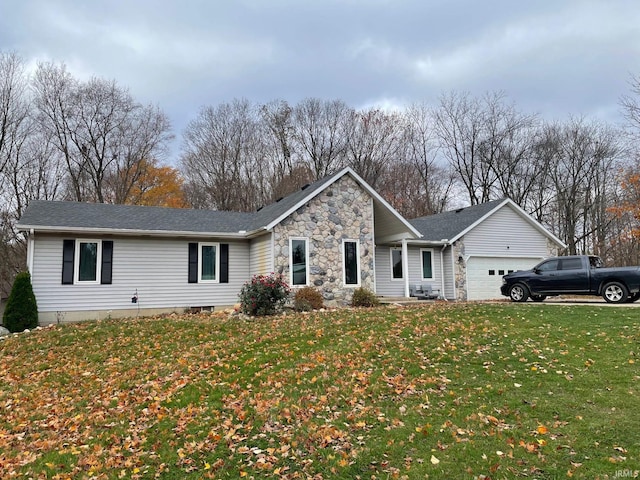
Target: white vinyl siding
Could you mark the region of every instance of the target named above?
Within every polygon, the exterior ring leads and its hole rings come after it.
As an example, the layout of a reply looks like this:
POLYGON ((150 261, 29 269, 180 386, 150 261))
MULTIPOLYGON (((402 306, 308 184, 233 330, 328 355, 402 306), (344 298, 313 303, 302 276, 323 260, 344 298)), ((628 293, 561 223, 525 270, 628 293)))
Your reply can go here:
POLYGON ((131 308, 131 298, 137 290, 140 308, 183 308, 195 306, 233 305, 237 302, 240 289, 249 277, 249 242, 221 242, 229 244, 229 283, 188 283, 188 239, 113 237, 113 256, 112 285, 93 284, 65 285, 61 283, 63 239, 70 237, 40 235, 34 237, 34 268, 32 272, 32 282, 40 312, 100 310, 106 311, 131 308))
MULTIPOLYGON (((385 296, 404 296, 405 294, 403 281, 396 279, 391 280, 391 248, 387 246, 376 246, 375 262, 378 267, 376 270, 376 293, 385 296)), ((433 249, 432 262, 433 260, 433 280, 422 280, 421 250, 420 246, 408 245, 408 271, 410 284, 423 284, 428 283, 435 289, 441 289, 442 279, 441 273, 440 254, 439 249, 433 249)))
POLYGON ((505 206, 478 225, 464 236, 465 256, 484 255, 489 255, 519 257, 543 257, 548 256, 547 243, 547 237, 525 220, 509 206, 505 206))
POLYGON ((391 269, 390 248, 387 246, 375 246, 375 253, 376 275, 376 293, 385 296, 404 296, 404 286, 403 282, 395 281, 391 281, 391 269))
POLYGON ((272 250, 273 248, 273 233, 269 233, 253 239, 250 241, 250 269, 251 275, 267 275, 274 271, 272 250))

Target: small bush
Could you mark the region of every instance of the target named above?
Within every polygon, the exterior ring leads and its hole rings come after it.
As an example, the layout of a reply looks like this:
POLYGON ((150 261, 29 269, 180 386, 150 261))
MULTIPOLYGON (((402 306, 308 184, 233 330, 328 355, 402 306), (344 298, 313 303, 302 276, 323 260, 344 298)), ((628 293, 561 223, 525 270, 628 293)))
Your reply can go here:
POLYGON ((354 290, 352 300, 352 306, 357 307, 370 307, 379 305, 379 300, 373 292, 363 287, 354 290))
POLYGON ((298 311, 308 311, 320 309, 324 307, 324 300, 321 293, 313 287, 308 286, 296 291, 294 298, 294 309, 298 311))
POLYGON ((26 329, 34 328, 38 326, 38 312, 36 300, 32 287, 30 274, 27 272, 21 272, 16 277, 6 305, 3 317, 3 325, 11 332, 20 332, 26 329))
POLYGON ((240 292, 239 296, 242 312, 248 315, 257 316, 262 316, 275 314, 283 307, 287 300, 290 290, 289 286, 284 280, 282 275, 271 274, 269 275, 256 275, 248 282, 244 284, 240 292))

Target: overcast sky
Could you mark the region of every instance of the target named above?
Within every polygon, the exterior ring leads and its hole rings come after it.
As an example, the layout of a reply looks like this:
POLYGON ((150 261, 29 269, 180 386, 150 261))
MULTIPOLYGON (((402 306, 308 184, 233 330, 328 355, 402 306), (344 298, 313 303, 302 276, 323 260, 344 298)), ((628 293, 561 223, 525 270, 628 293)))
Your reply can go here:
POLYGON ((262 103, 281 98, 293 104, 304 98, 340 99, 356 109, 377 106, 399 108, 414 101, 435 104, 442 93, 457 89, 479 95, 488 91, 503 91, 522 111, 538 113, 548 119, 564 119, 571 115, 582 115, 612 122, 620 121, 618 99, 627 92, 630 75, 640 75, 640 0, 465 0, 0 0, 0 51, 16 51, 35 66, 38 61, 64 62, 74 76, 83 79, 95 76, 113 79, 128 89, 139 102, 157 104, 169 115, 178 138, 189 120, 195 117, 202 106, 219 104, 239 97, 262 103))

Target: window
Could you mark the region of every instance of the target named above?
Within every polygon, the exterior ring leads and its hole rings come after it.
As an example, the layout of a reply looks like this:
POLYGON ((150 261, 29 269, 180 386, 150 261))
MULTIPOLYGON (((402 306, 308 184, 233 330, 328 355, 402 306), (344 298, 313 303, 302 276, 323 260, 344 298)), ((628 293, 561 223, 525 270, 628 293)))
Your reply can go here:
POLYGON ((357 286, 360 284, 360 270, 359 247, 358 242, 353 240, 343 240, 344 284, 344 285, 357 286))
POLYGON ((229 244, 219 243, 188 243, 188 283, 229 283, 229 244))
POLYGON ((76 251, 76 256, 77 256, 75 264, 77 268, 75 276, 77 282, 98 283, 100 254, 100 241, 85 241, 77 240, 76 251))
POLYGON ((392 275, 392 279, 403 279, 402 251, 400 248, 391 248, 391 261, 392 275))
POLYGON ((219 270, 218 259, 219 261, 218 250, 218 244, 199 243, 200 261, 198 265, 198 277, 200 282, 218 282, 217 273, 219 270))
POLYGON ((107 240, 79 239, 63 239, 62 272, 62 284, 68 285, 77 284, 112 284, 112 269, 113 241, 107 240))
POLYGON ((501 276, 505 274, 505 271, 503 269, 499 269, 501 270, 498 270, 498 274, 501 276))
POLYGON ((290 238, 290 261, 291 285, 296 286, 306 286, 308 281, 308 243, 306 238, 290 238))
POLYGON ((559 260, 555 259, 554 260, 550 260, 543 263, 538 266, 536 270, 544 272, 549 271, 554 271, 558 270, 558 261, 559 260))
POLYGON ((581 258, 568 258, 566 259, 562 259, 562 270, 578 270, 582 269, 582 262, 581 258))
POLYGON ((421 249, 422 278, 424 280, 433 280, 433 251, 430 249, 421 249))
POLYGON ((490 270, 489 269, 488 274, 491 276, 495 276, 495 270, 490 270))

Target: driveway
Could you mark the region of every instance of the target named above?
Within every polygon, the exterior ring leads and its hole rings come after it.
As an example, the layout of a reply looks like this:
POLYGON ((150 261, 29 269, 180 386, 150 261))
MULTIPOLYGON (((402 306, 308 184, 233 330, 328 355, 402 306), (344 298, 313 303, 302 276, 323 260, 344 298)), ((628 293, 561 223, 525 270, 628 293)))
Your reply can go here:
POLYGON ((541 303, 546 304, 571 305, 605 306, 608 307, 619 307, 636 308, 640 307, 640 300, 633 303, 622 303, 618 304, 608 303, 600 297, 549 297, 541 303))

